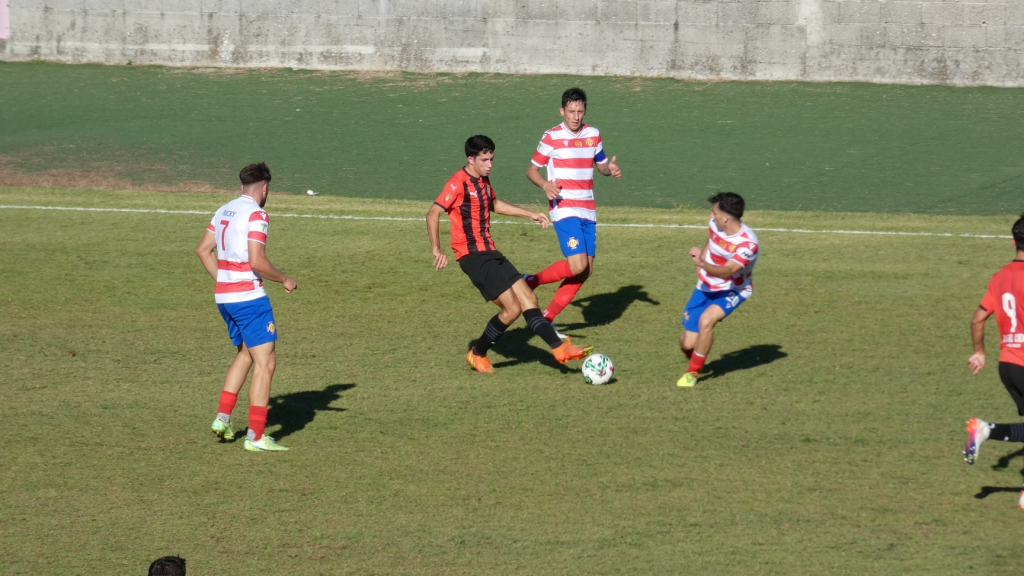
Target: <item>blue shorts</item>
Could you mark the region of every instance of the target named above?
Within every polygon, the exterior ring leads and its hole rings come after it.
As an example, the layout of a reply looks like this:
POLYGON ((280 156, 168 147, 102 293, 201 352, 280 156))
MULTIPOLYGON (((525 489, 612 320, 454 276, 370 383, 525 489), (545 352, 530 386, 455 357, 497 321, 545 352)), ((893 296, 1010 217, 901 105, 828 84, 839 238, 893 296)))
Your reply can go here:
POLYGON ((696 287, 691 297, 684 308, 681 323, 685 330, 689 332, 699 332, 699 320, 704 311, 711 305, 718 305, 725 313, 726 318, 747 299, 738 292, 729 290, 710 292, 704 292, 696 287))
POLYGON ((572 255, 584 253, 591 257, 595 257, 596 249, 596 222, 576 217, 568 217, 553 223, 563 255, 567 257, 572 255))
POLYGON ((227 325, 229 336, 236 347, 244 342, 248 349, 277 340, 277 327, 274 319, 273 312, 268 296, 257 299, 238 303, 218 304, 218 309, 227 325))

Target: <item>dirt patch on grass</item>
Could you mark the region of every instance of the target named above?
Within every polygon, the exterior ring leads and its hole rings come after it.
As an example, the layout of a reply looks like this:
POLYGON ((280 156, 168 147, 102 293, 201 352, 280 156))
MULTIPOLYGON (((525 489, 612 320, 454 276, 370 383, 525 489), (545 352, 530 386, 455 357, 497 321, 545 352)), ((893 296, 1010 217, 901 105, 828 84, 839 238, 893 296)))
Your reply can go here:
POLYGON ((229 190, 217 187, 205 182, 197 181, 189 181, 167 184, 149 184, 135 182, 117 173, 74 170, 53 170, 30 172, 17 169, 13 158, 0 156, 0 186, 13 186, 67 188, 90 188, 116 190, 134 190, 164 192, 221 193, 237 193, 237 190, 229 190))

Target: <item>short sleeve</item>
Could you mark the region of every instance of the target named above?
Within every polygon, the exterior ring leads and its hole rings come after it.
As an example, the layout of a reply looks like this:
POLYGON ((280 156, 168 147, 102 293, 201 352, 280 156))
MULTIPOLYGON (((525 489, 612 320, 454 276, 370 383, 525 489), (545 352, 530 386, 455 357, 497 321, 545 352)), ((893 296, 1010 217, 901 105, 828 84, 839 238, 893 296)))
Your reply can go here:
POLYGON ((603 140, 599 134, 596 138, 596 144, 595 149, 594 162, 597 164, 605 163, 609 160, 606 155, 603 148, 603 140))
POLYGON ((452 178, 447 182, 435 201, 436 204, 443 208, 446 212, 450 212, 452 208, 459 200, 463 195, 463 190, 460 181, 456 178, 452 178))
POLYGON ((269 215, 264 211, 260 210, 252 213, 249 218, 247 239, 266 244, 269 227, 269 215))
POLYGON ((554 150, 554 148, 551 142, 551 138, 549 134, 545 133, 538 145, 538 146, 531 160, 533 164, 539 167, 543 167, 547 165, 554 150))
POLYGON ((999 303, 993 292, 991 284, 990 284, 980 303, 980 307, 986 311, 986 312, 993 313, 998 309, 999 303))
POLYGON ((744 242, 738 246, 731 260, 736 262, 745 267, 756 259, 759 251, 759 247, 757 243, 751 242, 744 242))
POLYGON ((217 214, 215 213, 208 224, 207 231, 216 233, 216 222, 217 214))

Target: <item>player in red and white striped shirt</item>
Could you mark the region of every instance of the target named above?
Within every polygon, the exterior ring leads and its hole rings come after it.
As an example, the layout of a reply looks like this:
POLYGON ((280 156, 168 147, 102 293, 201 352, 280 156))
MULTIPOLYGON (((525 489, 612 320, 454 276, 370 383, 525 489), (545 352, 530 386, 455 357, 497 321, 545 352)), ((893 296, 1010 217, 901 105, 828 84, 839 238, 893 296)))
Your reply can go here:
POLYGON ((752 295, 753 288, 751 279, 752 271, 760 250, 757 235, 741 221, 746 203, 738 193, 722 192, 707 198, 712 205, 712 215, 709 224, 709 240, 703 249, 691 247, 690 254, 699 277, 697 285, 684 309, 682 323, 685 331, 680 338, 680 349, 690 359, 687 371, 678 381, 676 386, 689 387, 694 386, 713 342, 715 325, 730 314, 752 295))
POLYGON ((269 216, 263 209, 267 199, 271 175, 266 163, 248 165, 241 170, 242 195, 217 210, 195 251, 207 271, 216 281, 215 302, 228 328, 229 335, 238 352, 227 372, 221 394, 217 417, 211 427, 217 436, 226 440, 234 440, 230 417, 249 370, 254 368, 249 391, 249 431, 243 447, 251 451, 287 451, 264 433, 267 416, 271 383, 276 365, 275 343, 277 338, 277 329, 269 299, 263 287, 263 280, 281 282, 288 294, 297 287, 296 281, 274 267, 264 253, 269 229, 269 216))
POLYGON ((583 124, 587 103, 586 93, 578 88, 570 88, 563 93, 560 113, 564 122, 544 133, 527 171, 528 180, 543 189, 549 202, 550 215, 565 260, 558 261, 535 275, 524 275, 531 289, 543 284, 561 282, 551 302, 542 314, 551 322, 573 299, 586 279, 592 274, 596 247, 596 207, 593 193, 595 168, 603 175, 621 179, 622 173, 613 156, 610 160, 605 154, 599 129, 583 124), (546 178, 541 176, 539 168, 546 168, 546 178))

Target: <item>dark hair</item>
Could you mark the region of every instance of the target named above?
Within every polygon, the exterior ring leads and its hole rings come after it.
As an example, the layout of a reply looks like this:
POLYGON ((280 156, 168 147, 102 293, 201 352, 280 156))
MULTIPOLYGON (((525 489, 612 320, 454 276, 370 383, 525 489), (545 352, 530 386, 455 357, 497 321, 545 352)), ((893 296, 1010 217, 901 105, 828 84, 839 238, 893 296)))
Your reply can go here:
POLYGON ((1017 250, 1024 250, 1024 214, 1022 214, 1020 218, 1015 222, 1012 228, 1012 234, 1017 250))
POLYGON ((177 556, 165 556, 154 561, 150 566, 148 572, 149 576, 186 576, 186 560, 177 556))
POLYGON ((465 146, 465 152, 467 157, 475 157, 484 152, 495 152, 495 144, 490 138, 484 135, 475 135, 466 140, 465 146))
POLYGON ((719 210, 738 219, 742 219, 745 207, 744 199, 738 194, 733 192, 720 192, 708 197, 708 202, 713 205, 717 203, 719 206, 719 210))
POLYGON ((271 179, 270 169, 264 161, 259 163, 251 164, 245 167, 240 171, 239 176, 242 185, 248 185, 261 182, 265 182, 269 183, 271 179))
POLYGON ((562 108, 564 108, 571 102, 581 102, 586 110, 587 102, 587 97, 585 92, 581 89, 577 87, 566 89, 562 96, 562 108))

